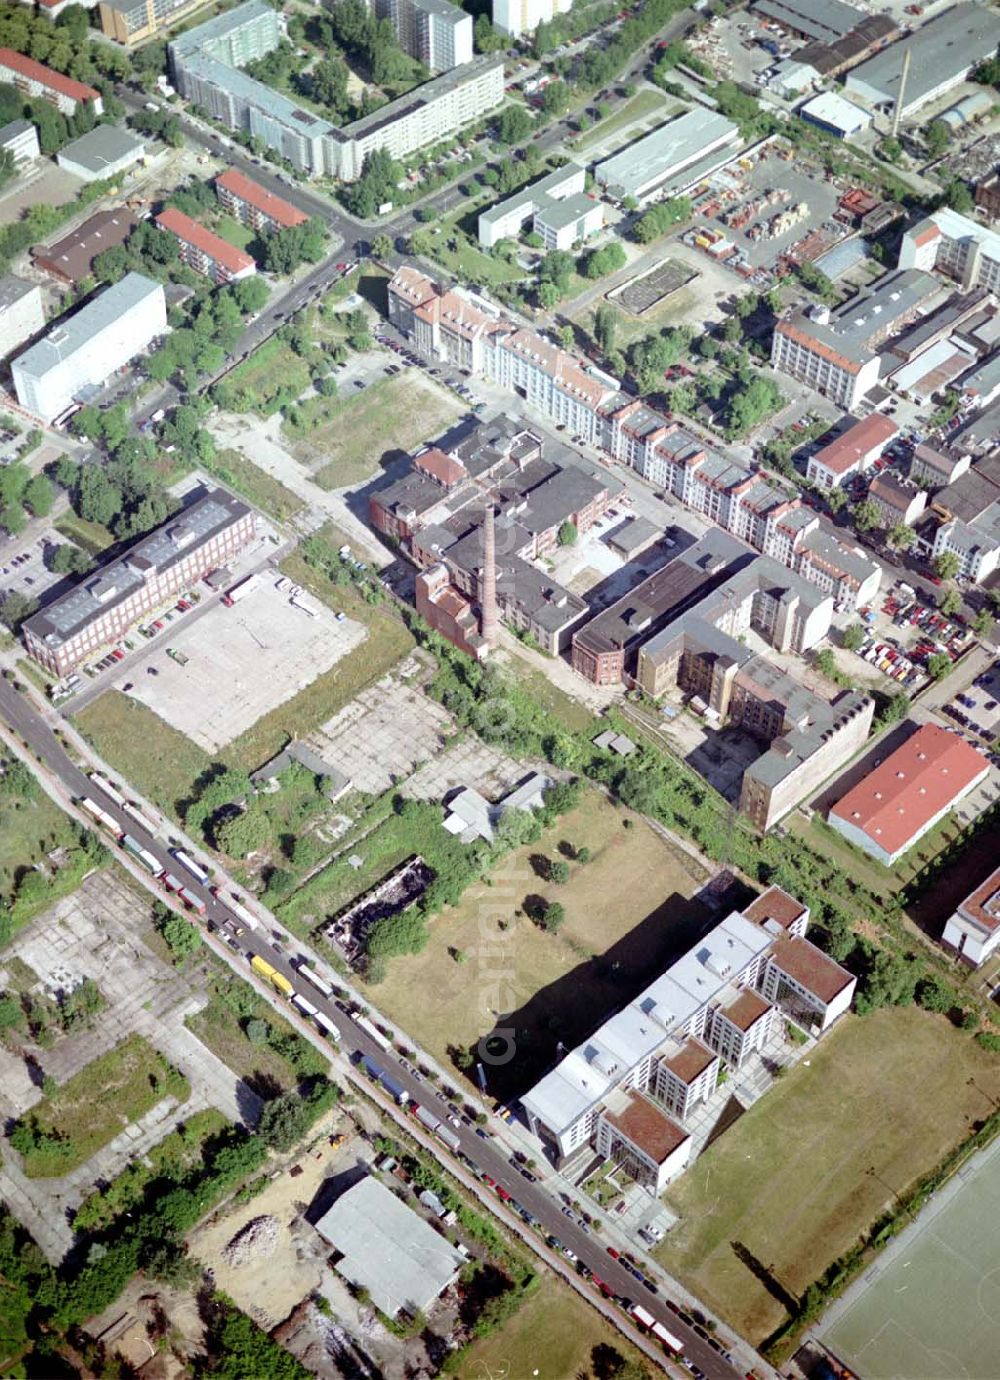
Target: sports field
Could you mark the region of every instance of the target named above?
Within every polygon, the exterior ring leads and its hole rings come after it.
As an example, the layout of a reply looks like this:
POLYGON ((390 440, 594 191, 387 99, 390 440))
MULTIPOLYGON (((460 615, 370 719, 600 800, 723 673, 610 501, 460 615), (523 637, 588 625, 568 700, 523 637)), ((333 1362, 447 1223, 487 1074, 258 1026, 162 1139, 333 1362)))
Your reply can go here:
POLYGON ((919 1219, 914 1232, 905 1234, 830 1313, 820 1335, 828 1348, 866 1380, 926 1380, 930 1377, 946 1377, 950 1380, 992 1380, 1000 1371, 1000 1262, 997 1251, 997 1224, 1000 1220, 1000 1142, 968 1166, 919 1219))

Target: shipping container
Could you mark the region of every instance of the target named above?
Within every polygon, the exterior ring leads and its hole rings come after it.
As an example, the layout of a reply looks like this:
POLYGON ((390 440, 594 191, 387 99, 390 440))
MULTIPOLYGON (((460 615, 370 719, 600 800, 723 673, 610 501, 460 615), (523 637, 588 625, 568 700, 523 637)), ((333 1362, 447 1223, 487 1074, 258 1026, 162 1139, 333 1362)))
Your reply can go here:
POLYGON ((640 1327, 651 1330, 655 1324, 656 1319, 645 1308, 640 1305, 635 1305, 631 1310, 631 1315, 640 1327))
POLYGON ((124 797, 105 775, 97 771, 92 771, 89 775, 91 782, 120 808, 124 808, 127 802, 124 797))
POLYGON ((323 979, 311 968, 303 963, 298 965, 297 970, 308 982, 328 1000, 333 997, 333 987, 323 979))
POLYGON ((163 870, 157 858, 140 844, 132 835, 125 833, 121 839, 121 844, 124 850, 134 857, 151 875, 156 876, 163 870))
POLYGON ((200 915, 204 915, 206 911, 206 907, 205 902, 189 890, 186 886, 182 886, 178 891, 178 895, 185 905, 200 915))
POLYGON ((293 993, 291 999, 293 1005, 305 1015, 311 1017, 315 1017, 319 1014, 317 1008, 303 996, 298 993, 293 993))
POLYGON ((316 1023, 325 1034, 331 1039, 338 1042, 340 1038, 340 1031, 333 1021, 321 1011, 317 1009, 314 1014, 314 1018, 316 1023))
POLYGON ((418 1105, 414 1109, 414 1113, 417 1119, 427 1129, 432 1132, 437 1132, 441 1124, 440 1118, 436 1116, 425 1108, 418 1105))
POLYGON ((668 1352, 676 1357, 683 1355, 683 1344, 659 1321, 653 1323, 652 1334, 660 1340, 668 1352))
POLYGON ((356 1025, 362 1030, 382 1049, 388 1051, 391 1047, 391 1043, 378 1029, 372 1021, 362 1015, 354 1015, 353 1019, 356 1025))
POLYGON ((443 1124, 439 1124, 435 1131, 435 1133, 438 1137, 454 1154, 458 1154, 460 1150, 460 1140, 456 1133, 451 1129, 443 1124))
POLYGON ((169 851, 177 862, 203 885, 207 884, 209 880, 209 874, 188 854, 177 847, 169 851))
POLYGON ((145 814, 138 806, 131 802, 126 802, 122 807, 124 813, 152 836, 157 836, 157 824, 145 814))
POLYGON ((84 797, 79 802, 82 809, 98 823, 116 835, 122 833, 118 821, 91 799, 84 797))
POLYGON ((227 607, 231 607, 255 591, 260 586, 260 577, 259 573, 254 573, 235 584, 223 596, 222 601, 227 607))
POLYGON ((182 889, 183 883, 174 875, 168 872, 164 872, 161 879, 164 886, 168 892, 177 893, 182 889))

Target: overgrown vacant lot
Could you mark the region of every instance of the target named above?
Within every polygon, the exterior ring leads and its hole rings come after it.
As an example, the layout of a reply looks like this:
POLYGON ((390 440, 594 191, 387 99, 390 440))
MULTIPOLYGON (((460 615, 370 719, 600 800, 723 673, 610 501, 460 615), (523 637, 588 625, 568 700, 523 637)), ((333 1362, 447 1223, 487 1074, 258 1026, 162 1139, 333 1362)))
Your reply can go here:
POLYGON ((23 1121, 38 1128, 35 1147, 23 1155, 24 1170, 31 1177, 60 1176, 71 1172, 169 1095, 183 1103, 191 1093, 188 1082, 144 1038, 133 1034, 79 1071, 29 1113, 23 1121))
POLYGON ((579 804, 532 844, 511 852, 486 881, 470 886, 458 907, 443 912, 430 922, 430 938, 422 954, 391 959, 387 977, 372 993, 380 1009, 446 1063, 449 1047, 467 1047, 498 1024, 515 1026, 518 1055, 513 1064, 494 1070, 491 1091, 502 1097, 523 1090, 551 1059, 557 1038, 570 1045, 592 1030, 605 1014, 623 1003, 691 941, 692 925, 705 916, 702 906, 691 898, 703 880, 685 854, 671 848, 638 817, 612 806, 595 790, 587 790, 579 804), (527 896, 562 903, 566 921, 557 934, 544 932, 523 913, 527 896), (570 878, 564 885, 544 879, 544 861, 561 859, 560 843, 591 850, 589 863, 569 862, 570 878), (434 993, 433 1001, 413 1001, 414 992, 434 993))
POLYGON ((800 1063, 705 1153, 667 1193, 667 1202, 682 1218, 658 1253, 664 1264, 739 1330, 758 1343, 783 1320, 784 1309, 736 1253, 748 1251, 792 1295, 799 1296, 892 1202, 893 1193, 901 1193, 968 1133, 970 1121, 983 1118, 1000 1096, 1000 1061, 944 1020, 914 1007, 895 1007, 847 1020, 812 1052, 808 1068, 800 1063))
POLYGON ((332 399, 314 398, 300 405, 303 427, 285 435, 294 456, 308 466, 319 466, 314 477, 323 488, 336 489, 358 484, 376 474, 381 465, 433 439, 462 414, 463 406, 456 397, 417 370, 407 369, 393 378, 383 378, 358 394, 350 390, 332 399))
MULTIPOLYGON (((18 790, 0 790, 0 898, 11 896, 20 876, 45 856, 46 852, 60 845, 68 846, 75 842, 76 832, 70 820, 46 794, 36 787, 30 775, 27 795, 18 790)), ((15 770, 20 777, 19 765, 15 770)))

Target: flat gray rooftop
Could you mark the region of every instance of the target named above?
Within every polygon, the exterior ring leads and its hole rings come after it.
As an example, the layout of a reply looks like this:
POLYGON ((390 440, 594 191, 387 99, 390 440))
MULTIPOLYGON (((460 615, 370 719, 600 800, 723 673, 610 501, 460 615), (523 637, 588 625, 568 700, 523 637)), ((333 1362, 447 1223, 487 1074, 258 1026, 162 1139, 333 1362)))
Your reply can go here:
POLYGON ((906 110, 918 105, 947 80, 959 76, 994 53, 1000 43, 1000 13, 981 3, 961 3, 948 9, 909 35, 886 48, 848 73, 845 84, 848 93, 855 93, 874 104, 895 101, 898 95, 905 52, 911 53, 911 64, 904 97, 906 110))
POLYGON ((163 296, 162 284, 131 271, 118 282, 110 286, 81 309, 55 323, 44 338, 17 357, 15 363, 35 378, 40 378, 78 351, 89 347, 95 335, 117 322, 124 313, 140 303, 157 295, 163 296))

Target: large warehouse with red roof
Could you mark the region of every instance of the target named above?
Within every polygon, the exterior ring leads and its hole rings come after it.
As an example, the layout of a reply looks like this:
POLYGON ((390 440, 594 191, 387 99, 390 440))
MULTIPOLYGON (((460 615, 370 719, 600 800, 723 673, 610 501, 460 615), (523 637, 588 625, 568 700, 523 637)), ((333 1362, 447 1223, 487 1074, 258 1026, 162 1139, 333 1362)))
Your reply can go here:
POLYGON ((988 758, 953 731, 933 724, 924 724, 829 810, 829 823, 838 833, 886 865, 892 865, 965 796, 986 778, 991 766, 988 758))

